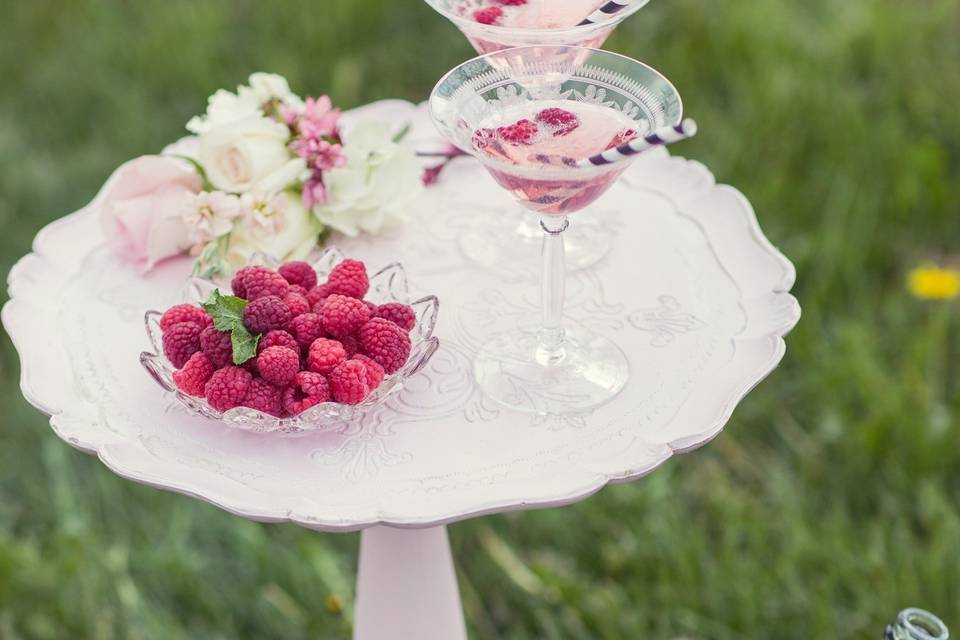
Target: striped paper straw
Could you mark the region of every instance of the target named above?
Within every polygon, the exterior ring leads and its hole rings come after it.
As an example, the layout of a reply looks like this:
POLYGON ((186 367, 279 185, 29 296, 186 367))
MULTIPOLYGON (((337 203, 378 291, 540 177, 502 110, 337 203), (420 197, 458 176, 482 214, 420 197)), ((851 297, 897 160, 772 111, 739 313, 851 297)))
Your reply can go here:
POLYGON ((631 4, 635 0, 610 0, 599 8, 582 21, 578 26, 587 25, 605 21, 631 4))
POLYGON ((692 137, 697 133, 697 126, 694 120, 687 118, 677 125, 663 127, 642 138, 638 138, 622 145, 608 150, 602 153, 577 162, 575 166, 582 167, 599 166, 622 161, 656 146, 668 144, 692 137))

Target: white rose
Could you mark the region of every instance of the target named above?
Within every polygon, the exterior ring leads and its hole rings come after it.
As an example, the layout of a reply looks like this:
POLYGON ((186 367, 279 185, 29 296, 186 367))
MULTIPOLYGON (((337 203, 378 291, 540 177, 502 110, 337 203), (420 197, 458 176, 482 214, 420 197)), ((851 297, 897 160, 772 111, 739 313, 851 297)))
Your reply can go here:
POLYGON ((234 269, 244 266, 253 254, 260 251, 281 260, 303 259, 315 246, 321 227, 302 203, 300 195, 287 191, 277 195, 287 199, 282 208, 282 223, 277 225, 275 233, 269 233, 251 217, 246 218, 235 226, 231 235, 227 258, 230 264, 234 269))
POLYGON ((227 192, 240 193, 252 190, 263 191, 279 191, 300 177, 307 170, 303 159, 294 157, 287 148, 290 132, 286 125, 264 117, 254 116, 219 126, 200 134, 198 159, 205 171, 210 182, 217 188, 227 192))
POLYGON ((315 206, 314 213, 321 222, 351 237, 356 236, 360 231, 375 234, 388 222, 404 217, 408 204, 423 191, 422 168, 412 149, 392 141, 393 133, 388 125, 374 121, 362 121, 344 132, 343 149, 347 162, 345 166, 324 172, 324 183, 328 197, 328 204, 315 206))
POLYGON ((201 134, 223 125, 252 117, 262 116, 261 106, 262 102, 257 100, 256 94, 237 95, 222 88, 208 98, 208 106, 205 115, 193 117, 185 127, 194 134, 201 134))

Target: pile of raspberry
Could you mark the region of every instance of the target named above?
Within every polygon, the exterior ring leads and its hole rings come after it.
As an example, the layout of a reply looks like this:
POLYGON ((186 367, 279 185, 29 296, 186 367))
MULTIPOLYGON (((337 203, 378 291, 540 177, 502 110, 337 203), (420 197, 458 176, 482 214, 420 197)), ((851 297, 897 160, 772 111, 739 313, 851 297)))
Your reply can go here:
POLYGON ((527 4, 528 0, 491 0, 486 4, 488 5, 474 11, 472 15, 474 20, 479 23, 489 25, 499 25, 504 13, 503 7, 519 6, 527 4))
POLYGON ((243 325, 259 338, 256 356, 239 365, 234 364, 231 332, 218 331, 204 308, 182 303, 167 310, 160 319, 165 357, 178 369, 172 376, 179 390, 194 397, 203 397, 218 412, 244 406, 278 417, 294 416, 319 403, 332 402, 354 405, 363 401, 385 378, 399 370, 409 358, 411 343, 409 333, 417 320, 410 306, 391 302, 379 306, 363 299, 370 286, 364 263, 346 259, 334 268, 325 283, 319 283, 314 269, 305 262, 287 262, 275 270, 260 266, 247 266, 236 273, 231 284, 234 295, 249 302, 243 310, 243 325))

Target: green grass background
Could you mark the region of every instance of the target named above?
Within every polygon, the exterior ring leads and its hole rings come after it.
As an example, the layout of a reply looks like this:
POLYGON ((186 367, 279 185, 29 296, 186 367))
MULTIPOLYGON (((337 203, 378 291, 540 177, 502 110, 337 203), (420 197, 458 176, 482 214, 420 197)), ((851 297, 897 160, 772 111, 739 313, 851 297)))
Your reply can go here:
MULTIPOLYGON (((753 201, 766 234, 796 263, 804 318, 791 336, 783 366, 742 403, 723 435, 703 450, 675 459, 641 482, 614 487, 569 508, 482 518, 450 528, 468 623, 474 638, 874 638, 902 606, 920 605, 938 612, 960 633, 960 307, 911 299, 904 289, 905 272, 916 263, 960 253, 960 1, 945 0, 655 0, 611 38, 607 47, 649 62, 675 81, 703 133, 681 151, 708 164, 720 180, 736 185, 753 201)), ((284 73, 301 94, 329 93, 344 108, 391 96, 421 101, 440 75, 472 53, 459 33, 419 0, 205 1, 0 0, 0 270, 5 274, 44 224, 87 203, 115 165, 173 141, 215 88, 239 84, 254 69, 284 73)), ((8 338, 0 348, 0 638, 341 638, 349 636, 358 537, 316 534, 293 526, 251 524, 194 500, 129 483, 59 441, 18 392, 18 362, 8 338)))

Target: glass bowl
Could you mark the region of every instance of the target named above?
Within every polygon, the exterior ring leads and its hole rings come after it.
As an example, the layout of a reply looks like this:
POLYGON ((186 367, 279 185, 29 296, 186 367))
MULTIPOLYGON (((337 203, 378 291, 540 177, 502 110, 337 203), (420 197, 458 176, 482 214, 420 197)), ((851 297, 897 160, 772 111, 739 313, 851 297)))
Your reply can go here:
MULTIPOLYGON (((191 413, 220 421, 231 427, 248 431, 294 433, 335 428, 358 418, 383 403, 402 388, 406 380, 424 367, 438 348, 439 340, 433 334, 439 309, 438 299, 431 295, 411 301, 405 271, 400 263, 391 263, 370 276, 370 289, 365 299, 377 304, 397 302, 411 306, 416 314, 416 324, 410 332, 411 352, 406 364, 383 381, 364 401, 356 405, 347 405, 331 402, 316 405, 295 416, 279 418, 245 407, 237 407, 222 413, 214 409, 204 399, 187 395, 177 388, 172 377, 175 369, 163 354, 161 329, 159 323, 162 312, 151 310, 145 313, 146 332, 153 350, 142 352, 140 356, 141 363, 153 379, 191 413)), ((185 284, 181 297, 182 302, 198 304, 205 301, 215 289, 230 291, 229 283, 193 277, 185 284)), ((333 247, 326 249, 312 264, 320 283, 324 282, 332 269, 346 257, 333 247)), ((255 254, 250 263, 276 268, 281 262, 264 254, 255 254)))

